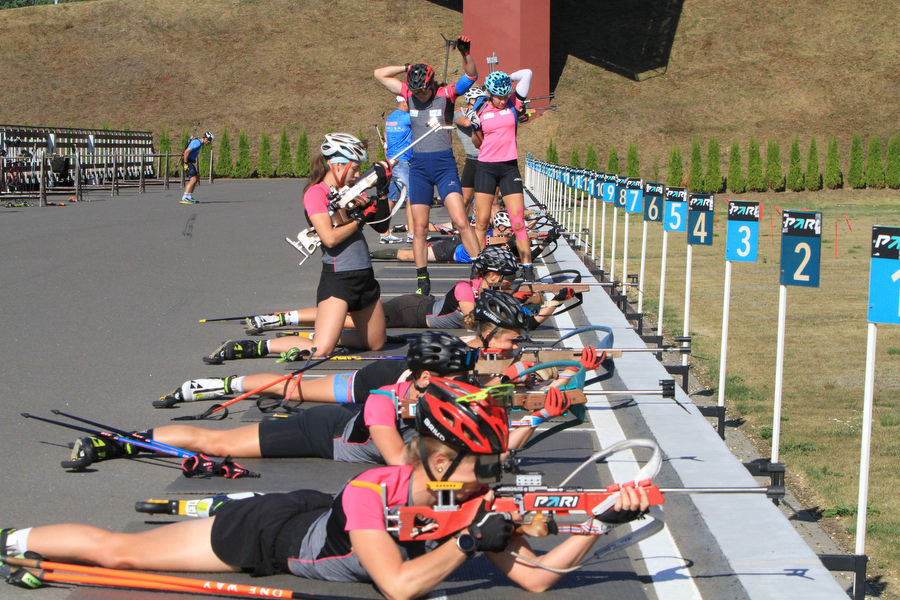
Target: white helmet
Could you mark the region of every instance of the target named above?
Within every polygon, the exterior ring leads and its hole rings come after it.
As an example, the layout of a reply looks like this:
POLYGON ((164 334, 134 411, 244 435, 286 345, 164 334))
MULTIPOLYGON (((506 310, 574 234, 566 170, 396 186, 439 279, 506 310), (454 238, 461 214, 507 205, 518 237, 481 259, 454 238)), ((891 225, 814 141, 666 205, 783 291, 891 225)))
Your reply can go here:
POLYGON ((509 215, 507 211, 498 211, 493 218, 493 223, 494 227, 499 228, 503 227, 508 228, 512 227, 512 224, 509 215))
POLYGON ((208 131, 204 133, 203 137, 207 138, 210 142, 213 142, 215 138, 214 137, 213 133, 209 131, 208 131))
POLYGON ((474 100, 480 97, 486 97, 490 95, 481 87, 473 86, 465 93, 464 97, 467 102, 474 100))
POLYGON ((325 135, 325 140, 321 146, 321 151, 325 159, 327 160, 337 157, 356 162, 361 162, 365 161, 367 157, 367 153, 363 146, 362 142, 354 136, 346 133, 333 133, 325 135))

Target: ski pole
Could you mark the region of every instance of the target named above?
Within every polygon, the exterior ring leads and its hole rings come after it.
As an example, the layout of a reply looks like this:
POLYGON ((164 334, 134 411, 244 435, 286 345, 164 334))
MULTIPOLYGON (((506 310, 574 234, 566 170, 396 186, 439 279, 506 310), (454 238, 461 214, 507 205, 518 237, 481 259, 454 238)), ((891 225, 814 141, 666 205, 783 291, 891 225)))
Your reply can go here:
MULTIPOLYGON (((273 381, 253 389, 225 402, 215 404, 199 415, 187 415, 174 418, 171 420, 201 420, 206 419, 215 413, 221 410, 223 415, 216 418, 219 420, 226 418, 228 414, 227 407, 276 385, 281 382, 288 380, 302 373, 308 369, 324 362, 337 355, 340 351, 337 351, 331 355, 310 362, 313 358, 310 356, 304 366, 273 381)), ((155 401, 153 406, 157 406, 157 401, 155 401)))
POLYGON ((140 447, 144 449, 181 458, 188 458, 197 455, 189 451, 153 441, 129 436, 118 435, 114 433, 91 429, 73 424, 23 412, 21 416, 53 424, 92 435, 107 438, 122 443, 129 444, 140 447))
MULTIPOLYGON (((174 446, 148 438, 138 434, 132 433, 104 424, 81 417, 56 409, 50 411, 57 415, 62 416, 90 425, 108 430, 108 431, 121 436, 131 438, 149 443, 162 450, 171 450, 173 453, 182 452, 190 454, 195 454, 174 446)), ((183 457, 178 454, 173 455, 183 457)))
POLYGON ((44 581, 51 581, 122 587, 236 596, 278 598, 334 600, 355 600, 351 597, 313 594, 284 589, 159 574, 71 564, 50 561, 8 557, 3 560, 9 565, 36 571, 31 571, 35 576, 44 581))
POLYGON ((242 320, 253 317, 258 316, 261 314, 270 315, 276 315, 285 314, 291 311, 284 310, 286 311, 280 311, 260 313, 239 316, 215 318, 207 318, 199 319, 198 322, 201 323, 220 322, 242 320))

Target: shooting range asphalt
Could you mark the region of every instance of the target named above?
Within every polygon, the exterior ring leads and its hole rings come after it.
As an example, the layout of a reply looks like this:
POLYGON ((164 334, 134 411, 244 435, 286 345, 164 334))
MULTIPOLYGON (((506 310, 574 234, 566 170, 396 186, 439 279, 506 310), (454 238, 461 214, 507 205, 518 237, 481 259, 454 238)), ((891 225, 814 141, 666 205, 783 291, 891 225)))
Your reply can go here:
MULTIPOLYGON (((319 270, 317 258, 297 270, 298 254, 282 240, 304 226, 299 203, 300 181, 204 183, 196 192, 199 205, 179 205, 179 189, 151 188, 145 195, 124 189, 118 198, 95 192, 88 202, 63 207, 0 209, 3 353, 0 388, 4 411, 0 426, 0 447, 5 465, 0 478, 0 527, 18 527, 74 521, 134 532, 174 519, 134 513, 134 501, 243 489, 288 490, 307 486, 332 491, 365 466, 311 460, 241 461, 263 473, 261 480, 185 482, 175 459, 144 458, 101 462, 85 473, 66 473, 59 465, 78 433, 20 417, 20 411, 49 416, 58 408, 128 430, 167 424, 171 416, 203 412, 208 401, 167 411, 152 409, 151 402, 191 378, 285 370, 271 359, 243 360, 210 367, 199 359, 225 339, 245 337, 239 323, 197 324, 200 318, 258 313, 313 305, 319 270)), ((667 529, 648 540, 565 578, 550 594, 555 598, 843 598, 847 597, 780 512, 763 495, 669 496, 665 505, 667 529)), ((657 483, 661 486, 755 486, 755 482, 679 388, 678 398, 688 411, 656 396, 590 400, 589 423, 550 438, 525 454, 526 467, 546 472, 545 483, 555 484, 594 450, 626 437, 654 437, 667 458, 657 483)), ((528 595, 496 575, 482 557, 462 568, 432 596, 511 598, 528 595)), ((643 345, 604 292, 590 291, 584 305, 556 320, 560 328, 592 324, 612 325, 619 348, 643 345)), ((603 383, 608 389, 650 389, 668 376, 650 353, 617 358, 617 378, 603 383)), ((277 575, 253 583, 323 594, 379 598, 372 586, 317 582, 277 575)), ((122 597, 123 592, 62 586, 30 593, 0 584, 0 597, 94 599, 122 597)), ((634 461, 623 455, 590 472, 578 483, 595 486, 625 479, 637 469, 634 461)), ((409 275, 408 281, 384 281, 384 294, 407 292, 413 288, 413 268, 377 263, 376 274, 409 275)), ((433 267, 436 293, 442 293, 469 270, 464 267, 433 267)), ((256 416, 247 402, 224 421, 203 423, 210 428, 235 427, 256 416)), ((552 258, 562 268, 585 268, 563 244, 552 258)), ((128 598, 188 597, 181 594, 128 592, 128 598)), ((227 573, 214 579, 248 582, 248 576, 227 573)), ((590 344, 595 338, 585 336, 571 345, 590 344)), ((339 371, 359 367, 343 363, 339 371)))

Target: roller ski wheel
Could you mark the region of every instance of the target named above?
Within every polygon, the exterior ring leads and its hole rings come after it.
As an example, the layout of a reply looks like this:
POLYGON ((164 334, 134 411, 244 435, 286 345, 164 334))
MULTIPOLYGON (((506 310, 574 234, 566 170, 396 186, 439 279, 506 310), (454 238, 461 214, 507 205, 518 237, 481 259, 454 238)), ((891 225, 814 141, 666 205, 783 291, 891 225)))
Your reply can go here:
POLYGON ((172 408, 177 404, 183 402, 182 392, 180 388, 178 388, 171 393, 163 396, 158 400, 154 400, 152 404, 154 408, 172 408))

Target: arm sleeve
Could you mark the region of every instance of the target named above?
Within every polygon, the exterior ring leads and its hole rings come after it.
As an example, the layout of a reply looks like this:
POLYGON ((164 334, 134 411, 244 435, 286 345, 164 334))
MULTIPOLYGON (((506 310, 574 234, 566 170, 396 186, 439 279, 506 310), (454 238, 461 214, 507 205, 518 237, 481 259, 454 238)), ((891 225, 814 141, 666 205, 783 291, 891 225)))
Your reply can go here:
POLYGON ((520 99, 525 99, 528 94, 532 77, 532 69, 521 69, 511 74, 510 79, 516 82, 515 91, 516 96, 520 99))
POLYGON ((468 91, 474 83, 475 83, 476 79, 471 77, 467 74, 463 74, 453 87, 456 95, 451 98, 455 100, 456 96, 461 95, 468 91))

